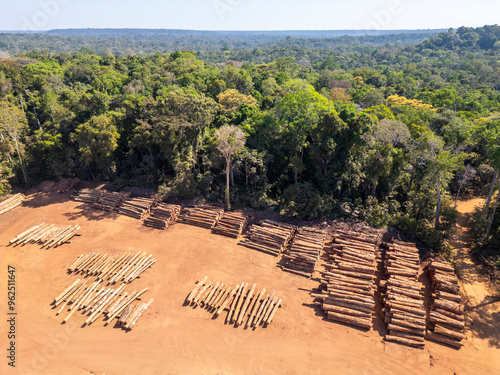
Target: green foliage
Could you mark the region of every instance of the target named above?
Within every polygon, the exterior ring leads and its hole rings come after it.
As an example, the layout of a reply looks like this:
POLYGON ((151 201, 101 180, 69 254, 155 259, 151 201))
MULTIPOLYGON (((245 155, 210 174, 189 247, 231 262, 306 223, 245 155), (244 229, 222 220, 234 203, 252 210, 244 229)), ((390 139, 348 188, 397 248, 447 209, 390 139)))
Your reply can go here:
POLYGON ((310 183, 298 183, 288 187, 283 193, 282 200, 280 207, 280 214, 289 218, 302 219, 316 219, 325 215, 323 200, 317 189, 310 183))

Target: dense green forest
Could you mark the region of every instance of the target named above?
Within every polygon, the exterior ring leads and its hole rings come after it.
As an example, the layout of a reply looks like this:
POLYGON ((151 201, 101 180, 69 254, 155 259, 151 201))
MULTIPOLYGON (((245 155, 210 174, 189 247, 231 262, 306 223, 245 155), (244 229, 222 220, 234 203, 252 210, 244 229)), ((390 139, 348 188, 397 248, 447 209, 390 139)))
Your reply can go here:
POLYGON ((162 197, 223 201, 235 207, 262 209, 274 206, 286 217, 301 219, 344 218, 363 220, 375 226, 391 225, 441 251, 447 252, 446 244, 457 219, 455 201, 465 190, 488 197, 488 203, 475 214, 475 240, 482 252, 497 249, 500 244, 500 214, 496 213, 500 195, 496 195, 500 166, 500 26, 452 29, 416 43, 361 43, 359 38, 395 38, 389 35, 352 37, 358 42, 336 44, 329 38, 286 38, 261 47, 213 49, 209 38, 206 49, 137 55, 132 50, 119 56, 109 47, 97 55, 89 46, 72 53, 52 53, 50 48, 3 57, 0 61, 0 195, 45 180, 77 176, 84 179, 113 181, 118 187, 130 185, 157 189, 162 197))

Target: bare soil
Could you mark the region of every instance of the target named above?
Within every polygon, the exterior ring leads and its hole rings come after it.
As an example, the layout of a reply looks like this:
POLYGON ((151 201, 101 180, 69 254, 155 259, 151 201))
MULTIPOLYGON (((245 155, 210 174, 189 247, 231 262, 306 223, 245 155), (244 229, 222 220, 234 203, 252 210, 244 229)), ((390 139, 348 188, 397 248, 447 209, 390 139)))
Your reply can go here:
MULTIPOLYGON (((470 324, 464 348, 457 350, 427 341, 424 351, 383 342, 383 329, 364 331, 325 320, 323 313, 314 306, 308 291, 318 286, 318 281, 287 273, 276 267, 276 258, 238 245, 236 240, 212 234, 206 229, 177 224, 165 232, 143 227, 139 221, 123 216, 95 210, 86 205, 69 200, 69 194, 42 193, 33 196, 25 205, 0 216, 0 304, 1 324, 0 341, 2 353, 6 353, 7 265, 17 267, 17 365, 15 369, 8 367, 5 355, 0 355, 0 374, 102 375, 207 374, 376 374, 500 374, 500 303, 489 298, 489 289, 468 260, 465 247, 458 236, 456 245, 459 269, 468 303, 470 324), (107 325, 102 319, 88 327, 80 328, 85 319, 79 312, 65 326, 50 305, 54 297, 74 281, 75 276, 67 274, 66 269, 82 253, 94 251, 111 254, 142 250, 153 254, 159 261, 126 289, 150 288, 143 299, 155 298, 154 302, 130 333, 107 325), (243 281, 256 284, 283 297, 284 304, 269 327, 252 330, 226 324, 222 316, 214 320, 206 310, 184 306, 185 299, 195 282, 205 276, 233 284, 243 281), (49 222, 58 225, 80 224, 82 236, 74 238, 71 243, 54 249, 42 250, 39 246, 7 247, 9 240, 29 228, 42 222, 49 222)), ((460 203, 459 210, 467 210, 476 203, 468 201, 460 203)))

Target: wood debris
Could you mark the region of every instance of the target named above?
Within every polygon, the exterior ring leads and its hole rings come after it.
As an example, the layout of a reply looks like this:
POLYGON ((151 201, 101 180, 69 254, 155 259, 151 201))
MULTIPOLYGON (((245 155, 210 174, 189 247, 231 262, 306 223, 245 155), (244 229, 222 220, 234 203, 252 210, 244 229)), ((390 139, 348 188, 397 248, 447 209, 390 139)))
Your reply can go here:
POLYGON ((459 293, 460 289, 454 268, 450 263, 436 259, 432 259, 426 269, 432 283, 432 292, 431 297, 432 301, 428 328, 426 338, 430 340, 445 344, 457 348, 461 347, 464 336, 465 326, 464 307, 461 297, 459 293))
POLYGON ((99 280, 108 281, 108 285, 120 282, 129 283, 136 279, 144 272, 155 264, 157 258, 153 258, 152 254, 149 255, 145 252, 140 251, 135 254, 131 253, 117 254, 111 256, 94 252, 81 255, 68 269, 71 272, 77 273, 88 276, 96 276, 99 280))
POLYGON ((426 311, 424 305, 424 299, 423 286, 418 280, 420 261, 418 250, 414 244, 396 241, 383 246, 388 248, 383 252, 384 268, 387 279, 380 282, 381 301, 384 306, 383 315, 388 331, 385 340, 417 348, 423 349, 426 325, 426 311))
POLYGON ((22 204, 25 199, 24 195, 20 193, 18 193, 0 202, 0 215, 5 213, 17 207, 22 204))
POLYGON ((170 204, 161 202, 156 207, 152 207, 150 215, 144 222, 144 226, 152 227, 158 229, 164 230, 171 226, 177 219, 183 208, 179 205, 170 204))
POLYGON ((228 311, 226 321, 230 324, 234 324, 236 327, 241 326, 252 327, 256 328, 260 325, 265 328, 271 323, 277 311, 283 304, 282 299, 278 298, 275 293, 267 294, 265 288, 261 289, 259 293, 256 284, 251 285, 245 282, 240 283, 234 286, 217 281, 209 281, 207 276, 197 283, 186 299, 187 304, 194 307, 200 306, 213 313, 215 318, 228 311))
POLYGON ((130 196, 129 192, 122 193, 118 192, 110 192, 104 191, 97 201, 92 204, 92 207, 106 211, 112 211, 117 210, 124 200, 130 196))
POLYGON ((327 242, 329 234, 327 230, 318 229, 310 227, 299 227, 292 240, 290 248, 284 257, 286 262, 283 268, 288 271, 309 277, 313 275, 326 242, 327 242))
POLYGON ((222 207, 205 205, 203 206, 199 206, 184 208, 181 215, 179 217, 179 221, 187 224, 201 227, 211 229, 215 226, 222 215, 224 211, 222 207))
POLYGON ((259 225, 252 225, 248 231, 248 237, 238 243, 241 245, 277 256, 279 256, 290 242, 297 228, 296 226, 289 224, 268 220, 262 220, 259 225))
POLYGON ((224 212, 222 217, 212 229, 213 233, 219 234, 230 237, 238 238, 243 232, 246 228, 249 220, 249 216, 242 213, 234 212, 224 212))
POLYGON ((328 270, 321 272, 323 276, 320 286, 321 293, 312 293, 313 297, 321 300, 319 303, 327 315, 328 320, 344 323, 369 330, 372 326, 372 315, 375 305, 374 291, 375 286, 376 253, 378 246, 378 238, 365 237, 360 233, 337 230, 331 247, 327 250, 329 261, 323 266, 328 270))
POLYGON ((78 232, 81 228, 79 225, 63 227, 58 227, 53 224, 42 223, 35 226, 20 234, 10 241, 9 244, 19 245, 23 246, 27 244, 39 244, 43 247, 50 248, 59 246, 69 241, 73 236, 79 235, 78 232))
POLYGON ((136 219, 143 219, 149 215, 152 207, 156 204, 156 196, 151 198, 129 198, 125 199, 121 205, 118 210, 119 213, 136 219))

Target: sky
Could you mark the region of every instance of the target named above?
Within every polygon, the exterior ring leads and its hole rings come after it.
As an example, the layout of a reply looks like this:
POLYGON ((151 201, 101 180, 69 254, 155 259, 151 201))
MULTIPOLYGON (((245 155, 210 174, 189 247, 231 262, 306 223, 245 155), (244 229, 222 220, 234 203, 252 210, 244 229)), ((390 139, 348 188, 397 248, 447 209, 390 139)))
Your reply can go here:
POLYGON ((208 30, 281 30, 408 29, 453 28, 462 26, 475 27, 487 25, 500 24, 500 0, 315 0, 56 0, 0 0, 0 30, 44 30, 70 28, 154 28, 208 30))

